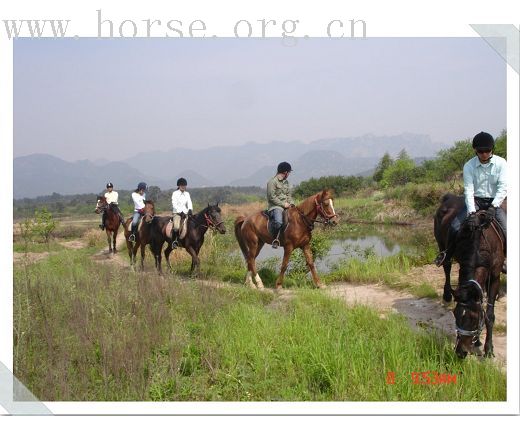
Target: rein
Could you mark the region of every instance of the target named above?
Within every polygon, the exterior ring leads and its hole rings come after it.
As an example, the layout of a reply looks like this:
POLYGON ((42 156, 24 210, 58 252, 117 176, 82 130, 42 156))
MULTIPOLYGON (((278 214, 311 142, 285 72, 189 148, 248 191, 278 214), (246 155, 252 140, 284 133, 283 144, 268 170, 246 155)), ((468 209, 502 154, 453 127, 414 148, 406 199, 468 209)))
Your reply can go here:
POLYGON ((197 224, 197 220, 199 220, 198 218, 202 213, 196 215, 191 217, 191 220, 195 223, 197 227, 201 226, 209 229, 210 228, 216 230, 220 225, 224 223, 224 221, 221 221, 217 223, 215 223, 207 213, 208 212, 204 212, 204 219, 205 223, 206 224, 202 223, 197 224))

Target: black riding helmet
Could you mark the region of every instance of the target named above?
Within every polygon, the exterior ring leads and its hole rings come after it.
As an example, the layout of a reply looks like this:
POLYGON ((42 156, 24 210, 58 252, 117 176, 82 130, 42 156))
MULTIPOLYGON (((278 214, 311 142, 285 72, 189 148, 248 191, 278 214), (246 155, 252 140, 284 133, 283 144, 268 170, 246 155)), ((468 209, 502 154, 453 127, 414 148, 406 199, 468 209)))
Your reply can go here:
POLYGON ((177 180, 177 184, 178 188, 180 186, 187 186, 187 180, 184 178, 182 177, 177 180))
POLYGON ((480 132, 473 138, 472 145, 473 149, 477 151, 486 151, 493 150, 495 145, 494 139, 491 134, 484 132, 480 132))
POLYGON ((281 173, 290 172, 292 171, 291 165, 287 162, 281 162, 280 164, 279 162, 277 169, 277 173, 281 173))
POLYGON ((147 187, 147 184, 144 182, 140 182, 137 187, 137 191, 144 190, 146 191, 147 187))
POLYGON ((109 188, 113 188, 113 184, 110 182, 109 181, 106 185, 107 190, 109 188))

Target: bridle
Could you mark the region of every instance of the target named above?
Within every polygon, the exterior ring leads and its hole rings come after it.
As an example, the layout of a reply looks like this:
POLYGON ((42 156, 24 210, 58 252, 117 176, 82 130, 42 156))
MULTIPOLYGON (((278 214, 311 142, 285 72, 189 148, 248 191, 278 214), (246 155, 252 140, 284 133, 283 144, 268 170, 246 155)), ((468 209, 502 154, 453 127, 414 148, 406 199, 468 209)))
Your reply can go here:
POLYGON ((214 230, 218 230, 219 226, 225 222, 221 221, 217 223, 212 219, 210 215, 207 214, 207 212, 204 212, 204 219, 205 223, 196 224, 196 218, 200 214, 191 217, 197 226, 203 227, 214 230))
MULTIPOLYGON (((486 314, 484 313, 483 302, 483 290, 480 284, 474 279, 471 279, 466 282, 467 285, 471 283, 476 285, 479 291, 480 297, 480 301, 476 303, 479 307, 478 314, 479 312, 479 322, 477 328, 473 330, 466 330, 461 328, 456 325, 457 339, 461 336, 471 336, 473 345, 479 340, 480 336, 485 324, 486 318, 486 314)), ((471 309, 471 306, 469 304, 462 302, 458 302, 457 304, 467 309, 471 309)), ((494 305, 488 303, 486 307, 491 307, 494 305)))
POLYGON ((98 199, 97 202, 95 212, 99 213, 97 214, 104 212, 108 210, 108 204, 106 201, 101 205, 100 206, 101 199, 98 199))
POLYGON ((323 200, 319 203, 317 195, 314 200, 315 207, 319 216, 320 216, 324 219, 322 220, 318 218, 314 219, 308 217, 308 215, 304 214, 300 209, 296 207, 296 208, 299 213, 303 218, 308 228, 312 230, 314 227, 314 223, 321 223, 326 225, 330 224, 331 219, 338 216, 335 211, 333 206, 332 199, 329 199, 333 214, 327 214, 323 206, 323 200))
POLYGON ((220 225, 224 223, 225 222, 221 221, 217 223, 215 223, 207 213, 206 211, 204 214, 204 218, 206 222, 206 225, 201 225, 208 228, 212 228, 213 230, 217 230, 220 225))

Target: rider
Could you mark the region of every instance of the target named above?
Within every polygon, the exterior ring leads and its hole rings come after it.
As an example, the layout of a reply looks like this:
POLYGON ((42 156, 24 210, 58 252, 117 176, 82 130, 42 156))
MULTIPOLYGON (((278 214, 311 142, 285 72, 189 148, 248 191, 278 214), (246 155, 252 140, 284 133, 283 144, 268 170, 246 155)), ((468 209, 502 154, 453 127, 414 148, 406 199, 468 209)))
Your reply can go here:
MULTIPOLYGON (((494 138, 488 133, 480 132, 473 138, 472 145, 476 156, 465 163, 463 171, 465 206, 452 222, 448 239, 449 243, 448 248, 436 258, 436 264, 441 265, 444 260, 453 256, 455 239, 456 234, 460 228, 462 222, 466 220, 474 222, 475 215, 477 210, 485 210, 488 220, 495 218, 503 231, 504 237, 504 252, 506 251, 507 223, 506 214, 500 206, 507 195, 507 163, 505 159, 493 154, 495 143, 494 138)), ((505 263, 502 271, 506 271, 505 263)))
MULTIPOLYGON (((122 226, 124 223, 124 219, 122 214, 119 209, 118 204, 118 193, 115 191, 113 191, 113 184, 110 182, 106 184, 107 191, 104 196, 108 205, 112 204, 113 208, 118 215, 122 226)), ((106 215, 106 210, 104 210, 102 214, 102 218, 101 223, 99 226, 103 231, 105 227, 106 215)))
POLYGON ((147 184, 144 182, 140 182, 137 187, 137 188, 132 194, 132 199, 134 203, 134 212, 133 214, 131 235, 129 237, 129 241, 135 242, 136 240, 135 234, 137 233, 137 227, 140 219, 144 212, 145 204, 146 197, 145 192, 147 188, 147 184))
POLYGON ((269 216, 272 223, 273 236, 275 237, 272 243, 272 247, 276 249, 280 244, 279 237, 281 228, 283 224, 283 210, 295 205, 290 193, 290 186, 287 178, 292 170, 291 165, 287 162, 282 162, 278 164, 276 175, 267 182, 267 195, 269 216))
POLYGON ((178 245, 179 231, 181 230, 183 222, 185 221, 186 215, 191 216, 193 213, 193 207, 190 195, 186 190, 187 184, 187 180, 182 177, 177 180, 177 189, 172 194, 173 227, 172 228, 172 248, 175 249, 178 245))

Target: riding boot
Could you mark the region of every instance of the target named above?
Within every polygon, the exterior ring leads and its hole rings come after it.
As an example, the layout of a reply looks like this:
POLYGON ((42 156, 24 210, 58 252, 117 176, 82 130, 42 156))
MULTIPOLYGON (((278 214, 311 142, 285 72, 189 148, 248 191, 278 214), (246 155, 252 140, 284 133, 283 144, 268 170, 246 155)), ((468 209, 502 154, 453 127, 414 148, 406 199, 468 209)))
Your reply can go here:
POLYGON ((178 241, 177 243, 178 235, 177 231, 176 231, 172 229, 172 248, 173 250, 177 248, 178 246, 178 241))
POLYGON ((136 241, 137 228, 133 226, 132 225, 131 235, 129 237, 129 241, 135 243, 136 241))

